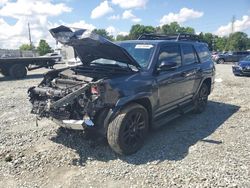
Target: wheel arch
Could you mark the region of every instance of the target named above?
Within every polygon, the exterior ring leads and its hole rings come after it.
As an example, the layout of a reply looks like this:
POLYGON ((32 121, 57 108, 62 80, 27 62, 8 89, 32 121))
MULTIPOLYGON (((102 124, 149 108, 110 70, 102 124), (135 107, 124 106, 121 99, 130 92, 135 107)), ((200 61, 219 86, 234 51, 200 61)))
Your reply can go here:
POLYGON ((131 100, 127 100, 119 103, 119 101, 114 108, 109 110, 109 112, 108 112, 104 122, 104 127, 106 131, 108 126, 108 125, 120 112, 123 108, 131 104, 132 103, 136 103, 141 105, 147 110, 149 119, 149 127, 152 123, 152 104, 149 97, 147 96, 141 96, 143 97, 132 98, 131 100))
POLYGON ((202 83, 201 85, 204 83, 208 86, 209 90, 209 95, 211 93, 212 79, 210 78, 206 78, 202 83))
POLYGON ((136 99, 131 101, 126 104, 127 105, 131 104, 132 103, 136 103, 141 105, 147 110, 148 114, 149 121, 149 125, 151 125, 152 119, 152 105, 150 100, 148 99, 150 98, 144 97, 142 98, 136 99))

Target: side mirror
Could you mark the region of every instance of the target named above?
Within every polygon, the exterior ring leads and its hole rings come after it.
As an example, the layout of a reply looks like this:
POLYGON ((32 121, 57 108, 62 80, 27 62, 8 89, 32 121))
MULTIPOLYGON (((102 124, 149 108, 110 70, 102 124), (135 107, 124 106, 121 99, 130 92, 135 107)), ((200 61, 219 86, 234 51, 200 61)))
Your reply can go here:
POLYGON ((169 62, 164 60, 162 61, 161 62, 157 69, 159 71, 165 71, 172 70, 177 68, 177 63, 175 62, 169 62))

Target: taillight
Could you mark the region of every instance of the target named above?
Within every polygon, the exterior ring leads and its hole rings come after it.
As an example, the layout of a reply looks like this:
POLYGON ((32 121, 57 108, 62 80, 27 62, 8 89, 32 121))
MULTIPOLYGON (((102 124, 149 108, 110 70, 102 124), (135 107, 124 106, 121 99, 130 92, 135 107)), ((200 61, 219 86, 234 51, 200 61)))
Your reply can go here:
POLYGON ((91 89, 91 94, 98 95, 99 95, 99 90, 97 86, 92 86, 91 89))

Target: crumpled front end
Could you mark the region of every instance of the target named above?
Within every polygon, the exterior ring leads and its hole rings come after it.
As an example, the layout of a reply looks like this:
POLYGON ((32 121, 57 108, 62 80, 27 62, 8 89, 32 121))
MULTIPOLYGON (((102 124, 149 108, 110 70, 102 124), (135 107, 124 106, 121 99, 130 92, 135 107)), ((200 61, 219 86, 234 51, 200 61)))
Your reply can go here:
POLYGON ((99 109, 103 108, 103 103, 101 99, 101 93, 100 89, 102 88, 103 80, 91 81, 92 79, 88 77, 81 76, 73 77, 68 74, 71 70, 66 70, 61 72, 55 71, 49 72, 39 86, 35 87, 31 87, 28 91, 30 100, 33 106, 32 107, 31 113, 36 114, 40 118, 50 118, 61 124, 63 126, 74 129, 82 129, 86 126, 94 126, 93 119, 96 113, 99 109))

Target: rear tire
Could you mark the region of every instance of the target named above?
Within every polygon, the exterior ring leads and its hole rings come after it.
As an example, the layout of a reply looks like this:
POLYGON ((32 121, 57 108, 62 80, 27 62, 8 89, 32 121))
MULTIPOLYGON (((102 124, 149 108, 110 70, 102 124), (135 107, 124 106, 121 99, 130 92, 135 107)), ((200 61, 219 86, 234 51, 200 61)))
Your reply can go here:
POLYGON ((218 59, 217 62, 219 64, 224 64, 225 62, 225 60, 223 59, 218 59))
POLYGON ((209 89, 206 83, 203 83, 199 91, 199 92, 194 101, 194 113, 202 113, 205 109, 207 104, 209 92, 209 89))
POLYGON ((20 64, 14 64, 14 65, 10 67, 10 71, 9 72, 11 77, 14 78, 21 79, 19 78, 24 78, 27 74, 27 70, 25 66, 20 64))
POLYGON ((107 135, 108 142, 111 148, 117 153, 123 155, 128 155, 136 152, 143 146, 145 138, 146 138, 148 130, 149 124, 148 117, 148 113, 146 109, 141 105, 140 104, 132 103, 124 108, 116 118, 110 123, 108 128, 107 135))

